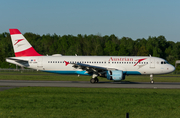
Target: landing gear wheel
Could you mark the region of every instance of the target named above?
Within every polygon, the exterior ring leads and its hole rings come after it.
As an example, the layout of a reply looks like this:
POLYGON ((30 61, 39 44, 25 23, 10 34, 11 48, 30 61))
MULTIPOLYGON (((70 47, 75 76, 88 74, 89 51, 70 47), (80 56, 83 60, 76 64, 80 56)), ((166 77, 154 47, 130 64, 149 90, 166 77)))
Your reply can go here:
POLYGON ((153 78, 153 74, 150 75, 150 81, 151 79, 150 83, 153 84, 154 84, 153 78))
POLYGON ((95 78, 92 78, 90 81, 90 83, 95 83, 95 78))
POLYGON ((97 78, 95 78, 95 83, 98 83, 99 81, 99 79, 97 78))
POLYGON ((149 82, 152 84, 154 84, 154 81, 152 80, 149 82))
POLYGON ((90 81, 90 83, 98 83, 99 81, 100 80, 96 77, 97 78, 92 78, 90 81))

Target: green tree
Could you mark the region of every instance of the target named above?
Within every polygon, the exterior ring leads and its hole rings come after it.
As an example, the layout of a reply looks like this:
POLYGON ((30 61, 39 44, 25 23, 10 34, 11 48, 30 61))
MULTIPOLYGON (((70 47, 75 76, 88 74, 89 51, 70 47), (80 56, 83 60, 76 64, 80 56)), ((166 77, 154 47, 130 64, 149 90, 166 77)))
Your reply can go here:
POLYGON ((140 46, 142 47, 138 50, 137 55, 138 56, 149 56, 149 52, 148 51, 145 47, 146 46, 140 46))
MULTIPOLYGON (((83 35, 79 34, 76 36, 71 35, 67 35, 59 36, 55 34, 52 35, 48 34, 40 36, 40 35, 29 32, 28 32, 23 35, 26 37, 27 41, 28 40, 38 53, 39 53, 43 55, 49 54, 48 55, 56 54, 69 55, 79 54, 77 55, 106 55, 119 56, 117 55, 126 56, 143 56, 151 54, 153 56, 160 57, 165 59, 173 65, 175 61, 180 59, 180 42, 175 43, 171 41, 167 41, 165 37, 164 36, 152 37, 148 37, 148 39, 143 39, 145 38, 135 40, 131 40, 133 39, 127 37, 123 37, 120 39, 113 34, 109 36, 91 35, 83 35)), ((12 44, 9 33, 4 32, 6 33, 0 33, 0 67, 13 67, 14 65, 10 65, 9 63, 5 62, 5 58, 8 57, 13 57, 14 55, 12 44)))

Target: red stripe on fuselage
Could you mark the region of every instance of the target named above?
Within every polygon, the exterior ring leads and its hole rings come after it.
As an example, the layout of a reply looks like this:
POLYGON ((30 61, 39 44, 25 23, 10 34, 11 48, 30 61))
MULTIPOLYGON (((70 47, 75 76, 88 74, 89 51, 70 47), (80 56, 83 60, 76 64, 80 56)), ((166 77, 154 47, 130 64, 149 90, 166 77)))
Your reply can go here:
POLYGON ((21 32, 17 29, 9 29, 10 33, 10 35, 17 34, 21 34, 21 32))
POLYGON ((33 47, 32 47, 28 49, 20 52, 16 52, 15 55, 17 57, 30 56, 43 56, 41 55, 35 51, 33 47))

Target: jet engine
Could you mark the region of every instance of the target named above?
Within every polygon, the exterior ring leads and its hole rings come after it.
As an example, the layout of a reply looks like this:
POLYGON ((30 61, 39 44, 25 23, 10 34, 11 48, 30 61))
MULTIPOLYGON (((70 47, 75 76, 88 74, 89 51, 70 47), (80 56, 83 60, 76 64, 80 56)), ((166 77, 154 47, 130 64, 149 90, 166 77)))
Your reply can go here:
POLYGON ((109 80, 116 80, 114 81, 124 80, 125 79, 125 75, 123 75, 123 71, 119 70, 109 70, 111 71, 107 71, 106 74, 106 78, 109 80))

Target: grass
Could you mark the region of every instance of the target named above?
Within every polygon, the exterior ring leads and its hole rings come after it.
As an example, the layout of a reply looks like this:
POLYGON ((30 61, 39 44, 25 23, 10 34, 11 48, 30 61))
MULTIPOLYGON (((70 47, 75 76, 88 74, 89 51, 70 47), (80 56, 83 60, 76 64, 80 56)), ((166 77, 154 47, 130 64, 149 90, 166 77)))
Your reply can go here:
POLYGON ((167 118, 171 117, 175 118, 179 118, 180 114, 180 90, 178 89, 130 89, 108 88, 68 88, 46 87, 25 87, 21 88, 10 89, 5 91, 0 91, 0 117, 5 118, 9 117, 18 118, 33 118, 31 117, 40 118, 78 118, 76 117, 82 118, 86 117, 87 118, 96 118, 94 117, 103 118, 125 118, 125 114, 129 112, 130 118, 167 118))
MULTIPOLYGON (((79 76, 79 77, 76 75, 63 75, 50 73, 42 72, 35 72, 37 71, 31 72, 25 72, 17 71, 19 72, 14 71, 16 72, 0 72, 0 80, 38 80, 55 81, 89 81, 91 78, 91 76, 79 76)), ((176 74, 167 74, 165 75, 154 75, 154 81, 157 82, 180 82, 180 75, 176 74)), ((131 76, 126 76, 126 79, 122 81, 140 82, 149 82, 150 80, 150 79, 149 75, 129 75, 131 76)), ((105 78, 100 78, 99 76, 99 80, 102 81, 110 81, 105 78)))
MULTIPOLYGON (((92 118, 96 117, 103 118, 107 118, 111 117, 116 118, 125 118, 125 114, 129 112, 130 118, 150 118, 154 117, 163 118, 167 118, 171 117, 178 118, 180 115, 180 89, 131 89, 109 88, 68 88, 46 87, 21 87, 23 88, 8 89, 10 90, 0 91, 0 117, 5 118, 9 117, 18 118, 29 118, 33 117, 40 118, 60 118, 70 118, 83 117, 92 118)), ((62 75, 49 73, 39 72, 0 72, 0 80, 38 80, 61 81, 89 81, 91 77, 89 76, 82 76, 78 77, 77 75, 62 75)), ((179 75, 170 74, 166 75, 156 75, 154 78, 155 82, 180 82, 179 75)), ((125 81, 138 82, 149 82, 149 75, 147 76, 127 76, 125 81)), ((98 78, 102 81, 110 81, 105 78, 98 78)))

